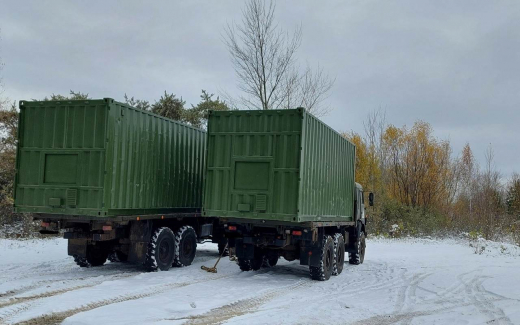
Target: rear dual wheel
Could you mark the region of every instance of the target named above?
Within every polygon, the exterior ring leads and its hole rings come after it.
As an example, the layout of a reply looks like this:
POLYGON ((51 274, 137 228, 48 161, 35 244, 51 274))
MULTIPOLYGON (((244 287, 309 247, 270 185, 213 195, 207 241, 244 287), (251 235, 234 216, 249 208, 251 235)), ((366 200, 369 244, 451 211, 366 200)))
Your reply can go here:
POLYGON ((82 257, 75 255, 74 260, 78 266, 83 267, 95 267, 104 265, 108 257, 109 253, 107 249, 102 245, 87 245, 86 256, 82 257))
POLYGON ((263 262, 262 266, 267 268, 276 266, 277 263, 279 259, 279 256, 277 251, 269 250, 271 251, 267 251, 263 257, 263 262))
POLYGON ((182 267, 191 265, 193 261, 196 254, 197 240, 197 235, 194 229, 190 226, 183 226, 176 232, 175 237, 175 255, 173 263, 173 266, 182 267))
POLYGON ((157 229, 152 236, 148 245, 148 249, 144 264, 145 268, 149 271, 156 271, 158 270, 165 271, 169 270, 172 266, 182 267, 191 265, 195 257, 197 244, 197 236, 195 230, 190 226, 183 226, 174 233, 169 227, 162 227, 157 229))
POLYGON ((267 267, 265 268, 273 267, 278 263, 279 257, 278 252, 271 250, 266 250, 259 248, 255 247, 254 252, 254 257, 251 259, 242 258, 238 258, 238 264, 241 270, 244 271, 258 270, 262 267, 267 267))
POLYGON ((175 236, 171 229, 167 227, 162 227, 155 230, 148 244, 147 254, 145 258, 144 266, 149 271, 166 271, 170 269, 174 260, 175 254, 175 236))
POLYGON ((112 251, 108 256, 108 260, 113 263, 120 262, 126 262, 128 258, 128 255, 125 254, 120 251, 112 251))
POLYGON ((249 271, 253 270, 254 271, 259 270, 262 266, 264 262, 264 254, 260 248, 255 247, 254 250, 254 254, 253 258, 239 258, 238 257, 237 262, 239 266, 242 271, 249 271))

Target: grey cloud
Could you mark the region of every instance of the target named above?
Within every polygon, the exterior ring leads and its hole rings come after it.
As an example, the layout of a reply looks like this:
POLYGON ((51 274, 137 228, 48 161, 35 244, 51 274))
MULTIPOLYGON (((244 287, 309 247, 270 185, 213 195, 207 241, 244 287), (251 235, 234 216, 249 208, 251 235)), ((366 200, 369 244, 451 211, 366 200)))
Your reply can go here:
MULTIPOLYGON (((514 170, 520 170, 519 124, 520 80, 520 2, 468 1, 411 1, 277 1, 279 24, 288 30, 301 23, 304 33, 299 55, 302 64, 320 65, 337 80, 327 104, 336 109, 323 119, 337 130, 363 131, 362 123, 369 111, 382 107, 386 109, 388 123, 411 126, 418 118, 431 123, 439 137, 451 139, 456 154, 468 141, 481 162, 488 143, 494 146, 498 168, 507 176, 514 170)), ((2 31, 0 54, 5 61, 4 78, 7 95, 15 99, 40 98, 51 93, 65 93, 70 89, 88 92, 95 97, 114 97, 121 100, 124 93, 149 100, 156 98, 165 90, 175 93, 191 103, 197 103, 202 88, 214 93, 221 89, 236 95, 236 79, 221 37, 225 23, 240 20, 240 1, 189 1, 182 2, 160 1, 145 3, 135 1, 113 2, 98 1, 80 2, 3 1, 0 5, 0 27, 2 31)))

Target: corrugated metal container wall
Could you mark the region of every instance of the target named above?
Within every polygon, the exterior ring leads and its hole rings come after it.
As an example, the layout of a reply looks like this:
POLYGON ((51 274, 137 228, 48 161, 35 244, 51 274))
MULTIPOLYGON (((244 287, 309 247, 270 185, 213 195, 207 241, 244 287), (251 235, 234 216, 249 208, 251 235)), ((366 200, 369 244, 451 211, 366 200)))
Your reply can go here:
POLYGON ((328 221, 353 220, 354 214, 355 164, 355 146, 349 141, 328 126, 312 115, 308 113, 304 115, 301 162, 301 174, 299 205, 299 221, 327 220, 328 221))
POLYGON ((354 170, 355 146, 317 119, 302 109, 287 110, 245 111, 211 112, 208 123, 208 151, 203 206, 203 215, 298 222, 314 220, 352 220, 353 208, 354 170))
POLYGON ((30 102, 20 102, 20 123, 15 192, 15 209, 19 212, 49 213, 75 215, 105 216, 198 211, 201 205, 202 181, 205 147, 205 132, 108 99, 102 100, 30 102))

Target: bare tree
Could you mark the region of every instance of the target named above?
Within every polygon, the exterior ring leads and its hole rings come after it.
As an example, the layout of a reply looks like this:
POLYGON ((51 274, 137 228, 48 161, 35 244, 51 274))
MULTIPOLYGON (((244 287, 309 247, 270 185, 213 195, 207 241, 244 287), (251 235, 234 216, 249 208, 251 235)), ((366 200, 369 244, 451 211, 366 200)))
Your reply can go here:
POLYGON ((294 82, 285 85, 285 89, 294 89, 288 95, 288 103, 287 107, 305 107, 314 114, 318 116, 326 115, 330 111, 330 107, 320 105, 326 98, 335 81, 325 74, 322 68, 318 66, 316 70, 313 71, 308 65, 302 74, 294 73, 293 76, 294 82))
MULTIPOLYGON (((259 0, 251 0, 246 5, 243 11, 243 18, 240 24, 230 24, 226 27, 224 40, 229 50, 234 67, 240 82, 238 87, 247 95, 239 97, 238 104, 249 109, 276 109, 303 106, 313 113, 323 113, 324 109, 320 106, 334 83, 320 68, 314 72, 308 67, 301 73, 295 58, 295 54, 301 43, 302 32, 301 25, 291 34, 282 30, 276 23, 274 18, 275 6, 274 1, 266 2, 259 0)), ((231 99, 227 98, 227 102, 234 103, 231 99)))
MULTIPOLYGON (((3 75, 2 71, 4 66, 4 63, 1 57, 0 58, 0 97, 3 94, 4 90, 3 75)), ((1 28, 0 31, 0 41, 2 40, 1 35, 1 28)), ((2 99, 3 98, 0 98, 0 102, 2 99)))
POLYGON ((380 109, 369 112, 366 121, 363 122, 365 133, 365 140, 368 146, 369 158, 368 162, 370 170, 377 170, 381 173, 378 176, 373 173, 370 174, 370 182, 369 187, 370 191, 377 192, 377 194, 381 194, 383 187, 381 186, 385 179, 385 155, 383 145, 383 136, 387 126, 386 121, 386 112, 380 107, 380 109))

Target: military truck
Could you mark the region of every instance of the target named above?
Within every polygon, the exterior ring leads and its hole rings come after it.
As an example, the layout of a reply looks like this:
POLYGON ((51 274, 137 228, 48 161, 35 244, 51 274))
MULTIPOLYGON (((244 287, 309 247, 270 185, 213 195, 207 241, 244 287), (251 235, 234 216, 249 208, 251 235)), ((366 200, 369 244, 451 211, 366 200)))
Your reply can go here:
POLYGON ((41 220, 41 233, 58 233, 61 229, 68 242, 68 252, 80 267, 102 266, 107 259, 142 264, 149 270, 167 270, 172 266, 186 266, 191 264, 195 256, 197 243, 207 239, 218 243, 222 251, 225 246, 223 234, 216 218, 201 218, 202 182, 205 163, 206 132, 106 98, 97 100, 59 101, 20 101, 20 107, 14 208, 17 213, 31 213, 35 219, 41 220))
MULTIPOLYGON (((364 196, 361 185, 355 183, 355 145, 302 108, 297 109, 275 110, 210 112, 208 123, 208 151, 204 184, 203 215, 220 217, 231 246, 235 246, 235 253, 241 270, 246 271, 275 266, 281 256, 290 261, 299 260, 301 265, 308 265, 311 277, 316 280, 328 280, 331 275, 339 275, 343 270, 345 251, 349 254, 349 264, 363 264, 365 252, 366 224, 364 196)), ((370 194, 370 205, 374 195, 370 194)))

